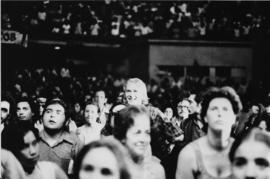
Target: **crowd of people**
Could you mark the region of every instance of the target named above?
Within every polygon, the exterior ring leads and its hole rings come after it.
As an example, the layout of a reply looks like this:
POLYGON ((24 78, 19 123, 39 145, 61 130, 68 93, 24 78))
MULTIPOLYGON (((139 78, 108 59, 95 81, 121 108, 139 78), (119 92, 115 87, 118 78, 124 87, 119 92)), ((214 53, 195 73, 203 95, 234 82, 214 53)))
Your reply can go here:
POLYGON ((186 77, 173 82, 172 78, 164 78, 160 83, 152 81, 146 83, 138 78, 115 77, 111 75, 89 76, 75 76, 71 68, 63 67, 58 70, 54 68, 48 69, 21 70, 17 72, 15 80, 5 87, 1 95, 1 127, 2 145, 1 152, 3 157, 1 161, 2 178, 29 178, 34 179, 73 178, 77 179, 92 178, 112 178, 122 179, 138 178, 155 179, 218 178, 270 178, 270 100, 269 92, 265 92, 261 98, 247 98, 248 84, 244 87, 228 81, 217 81, 198 80, 186 77))
POLYGON ((13 3, 11 2, 3 2, 2 27, 4 29, 13 29, 28 33, 32 35, 39 34, 60 34, 67 35, 72 34, 90 37, 114 37, 125 38, 146 36, 146 37, 162 39, 185 39, 230 40, 250 40, 253 35, 264 29, 269 29, 269 14, 266 10, 270 3, 239 1, 224 2, 198 1, 161 1, 157 2, 113 0, 105 0, 103 1, 60 2, 54 1, 13 3))

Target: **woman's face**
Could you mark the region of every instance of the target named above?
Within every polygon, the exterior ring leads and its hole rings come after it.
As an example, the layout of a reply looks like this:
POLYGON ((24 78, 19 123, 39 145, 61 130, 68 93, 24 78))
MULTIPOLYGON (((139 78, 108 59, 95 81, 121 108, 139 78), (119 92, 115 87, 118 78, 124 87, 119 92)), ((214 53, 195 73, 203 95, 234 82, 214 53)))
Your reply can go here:
POLYGON ((78 113, 80 112, 81 108, 80 104, 79 103, 75 103, 74 108, 75 112, 78 113))
POLYGON ((127 83, 125 91, 125 97, 127 101, 128 104, 133 105, 142 105, 143 100, 143 96, 141 92, 141 89, 139 89, 138 85, 134 83, 127 83))
POLYGON ((81 167, 79 173, 79 179, 120 179, 120 175, 119 168, 115 155, 108 149, 104 147, 99 147, 101 148, 95 148, 91 150, 87 153, 82 161, 81 167))
POLYGON ((166 108, 164 113, 166 117, 166 119, 170 120, 173 116, 173 112, 172 108, 168 107, 169 108, 166 108))
POLYGON ((23 139, 24 141, 24 145, 22 149, 20 151, 20 159, 19 159, 23 166, 28 166, 32 167, 35 166, 39 158, 39 145, 37 139, 32 131, 30 131, 26 133, 23 139))
POLYGON ((134 117, 134 125, 132 126, 127 130, 125 142, 126 145, 132 153, 138 156, 144 156, 146 153, 150 144, 151 139, 150 136, 150 117, 145 114, 138 114, 138 115, 134 117))
POLYGON ((87 105, 85 109, 85 113, 84 114, 86 122, 89 124, 96 122, 96 121, 98 117, 98 110, 97 106, 93 105, 89 104, 91 105, 87 105))
POLYGON ((208 124, 208 128, 210 128, 217 131, 231 130, 232 125, 234 124, 236 119, 236 115, 234 113, 231 102, 228 99, 224 98, 215 98, 210 101, 205 118, 204 117, 205 120, 208 124))
POLYGON ((234 179, 245 179, 249 178, 264 179, 270 179, 270 147, 263 143, 258 141, 244 141, 239 147, 236 151, 232 163, 232 174, 233 172, 234 179))

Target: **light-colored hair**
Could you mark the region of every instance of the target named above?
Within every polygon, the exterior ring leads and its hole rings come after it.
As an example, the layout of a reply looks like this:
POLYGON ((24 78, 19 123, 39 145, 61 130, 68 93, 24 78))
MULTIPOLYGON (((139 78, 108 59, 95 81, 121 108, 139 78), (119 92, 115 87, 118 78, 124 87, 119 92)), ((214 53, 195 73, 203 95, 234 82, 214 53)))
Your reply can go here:
POLYGON ((148 101, 147 89, 146 85, 141 79, 137 78, 131 78, 127 80, 124 86, 124 91, 126 91, 126 89, 127 85, 131 83, 136 84, 136 85, 138 89, 142 95, 142 104, 144 105, 148 104, 149 100, 148 101))

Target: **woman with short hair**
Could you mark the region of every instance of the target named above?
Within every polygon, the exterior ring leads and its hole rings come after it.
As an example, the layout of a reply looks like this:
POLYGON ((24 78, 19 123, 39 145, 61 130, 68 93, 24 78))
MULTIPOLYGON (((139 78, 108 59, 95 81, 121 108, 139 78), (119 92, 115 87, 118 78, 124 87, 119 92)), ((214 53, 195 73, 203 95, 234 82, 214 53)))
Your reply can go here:
POLYGON ((231 133, 232 127, 236 120, 237 115, 241 108, 240 101, 235 92, 233 92, 231 87, 229 91, 227 88, 211 88, 205 95, 203 101, 202 101, 201 118, 205 124, 205 128, 207 132, 206 136, 204 136, 188 144, 179 154, 176 175, 176 179, 210 179, 208 178, 214 179, 221 178, 226 179, 231 177, 231 171, 230 162, 228 158, 228 154, 230 149, 233 142, 233 138, 231 137, 231 133))

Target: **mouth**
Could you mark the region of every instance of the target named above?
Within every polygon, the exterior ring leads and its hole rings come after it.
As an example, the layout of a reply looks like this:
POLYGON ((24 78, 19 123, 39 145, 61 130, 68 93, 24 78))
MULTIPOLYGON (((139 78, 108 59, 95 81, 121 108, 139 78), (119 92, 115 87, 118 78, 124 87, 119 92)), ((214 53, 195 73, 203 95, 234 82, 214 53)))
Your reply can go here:
POLYGON ((51 124, 55 124, 56 122, 52 120, 49 120, 50 125, 51 124))

